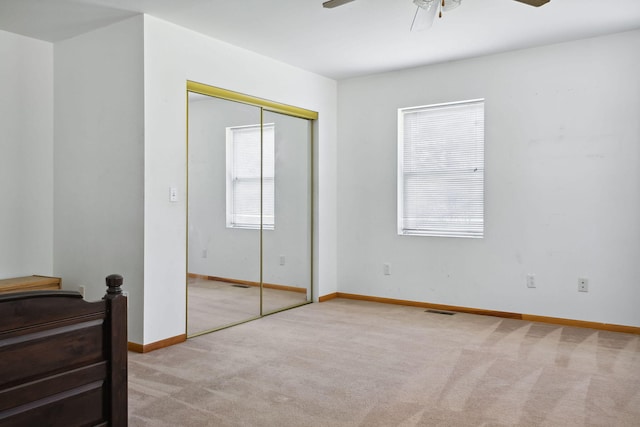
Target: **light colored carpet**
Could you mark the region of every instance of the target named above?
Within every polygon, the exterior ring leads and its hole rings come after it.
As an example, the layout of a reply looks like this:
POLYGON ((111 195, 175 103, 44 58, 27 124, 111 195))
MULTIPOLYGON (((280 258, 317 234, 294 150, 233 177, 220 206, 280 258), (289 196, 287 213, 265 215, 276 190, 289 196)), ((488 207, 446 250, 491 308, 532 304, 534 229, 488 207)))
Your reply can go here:
POLYGON ((129 426, 540 426, 640 426, 640 336, 466 314, 450 316, 427 313, 425 309, 339 299, 308 305, 218 332, 191 339, 185 343, 145 354, 129 353, 129 426))

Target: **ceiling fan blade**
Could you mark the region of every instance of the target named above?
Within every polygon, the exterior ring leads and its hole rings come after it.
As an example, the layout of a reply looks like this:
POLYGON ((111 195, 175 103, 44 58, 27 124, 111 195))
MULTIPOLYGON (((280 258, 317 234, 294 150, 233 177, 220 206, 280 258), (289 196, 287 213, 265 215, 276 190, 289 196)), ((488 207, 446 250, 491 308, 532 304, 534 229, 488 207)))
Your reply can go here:
POLYGON ((433 24, 437 10, 438 10, 439 2, 435 2, 438 4, 434 4, 427 9, 418 6, 415 13, 411 26, 410 31, 414 32, 417 31, 421 31, 429 29, 433 24))
POLYGON ((536 7, 538 7, 542 6, 550 1, 551 0, 516 0, 516 1, 536 7))
POLYGON ((337 7, 350 2, 355 1, 353 0, 331 0, 323 2, 323 6, 325 8, 332 8, 337 7))

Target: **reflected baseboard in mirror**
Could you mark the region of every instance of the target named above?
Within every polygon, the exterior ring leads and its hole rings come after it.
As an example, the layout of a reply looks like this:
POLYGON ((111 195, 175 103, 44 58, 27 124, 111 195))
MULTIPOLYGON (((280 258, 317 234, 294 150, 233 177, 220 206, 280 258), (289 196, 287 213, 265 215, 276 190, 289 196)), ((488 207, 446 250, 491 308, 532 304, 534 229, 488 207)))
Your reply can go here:
MULTIPOLYGON (((192 336, 210 330, 212 326, 222 327, 235 324, 248 319, 259 317, 260 313, 256 311, 255 299, 259 297, 260 290, 259 283, 225 278, 218 278, 190 273, 188 279, 188 302, 187 335, 192 336)), ((296 306, 307 302, 306 289, 295 287, 272 284, 263 284, 263 313, 273 312, 285 307, 296 306)))
MULTIPOLYGON (((214 276, 210 276, 188 273, 189 278, 197 278, 206 280, 224 282, 228 283, 259 287, 261 283, 251 281, 236 279, 226 278, 214 276)), ((304 287, 300 287, 284 285, 277 284, 263 283, 264 288, 274 289, 294 292, 306 294, 308 290, 304 287)))

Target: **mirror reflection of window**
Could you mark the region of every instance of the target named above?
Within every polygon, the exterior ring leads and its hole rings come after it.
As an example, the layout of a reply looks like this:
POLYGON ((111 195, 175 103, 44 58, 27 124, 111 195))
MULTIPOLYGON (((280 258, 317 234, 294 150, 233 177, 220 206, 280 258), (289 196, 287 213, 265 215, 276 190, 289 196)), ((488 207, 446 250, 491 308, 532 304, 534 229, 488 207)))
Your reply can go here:
POLYGON ((226 127, 226 175, 227 179, 226 194, 226 227, 231 228, 258 229, 274 230, 275 226, 274 210, 275 164, 275 127, 273 123, 263 125, 262 144, 261 150, 261 125, 255 125, 232 127, 226 127))

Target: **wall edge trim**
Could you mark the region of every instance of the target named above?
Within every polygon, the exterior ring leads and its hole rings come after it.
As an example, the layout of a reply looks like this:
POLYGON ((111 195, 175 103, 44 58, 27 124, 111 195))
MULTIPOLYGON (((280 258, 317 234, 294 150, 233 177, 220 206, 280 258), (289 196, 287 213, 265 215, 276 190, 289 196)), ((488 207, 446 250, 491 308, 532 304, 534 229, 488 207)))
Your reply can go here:
POLYGON ((325 295, 319 297, 318 302, 323 302, 328 301, 334 299, 338 297, 338 293, 337 292, 333 292, 335 293, 332 293, 325 295))
POLYGON ((165 339, 147 344, 141 344, 133 342, 128 342, 128 350, 139 353, 147 353, 158 349, 167 347, 184 342, 185 342, 187 337, 186 334, 182 334, 176 336, 165 339))

